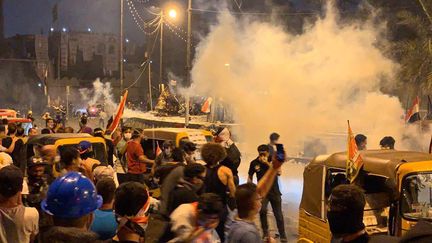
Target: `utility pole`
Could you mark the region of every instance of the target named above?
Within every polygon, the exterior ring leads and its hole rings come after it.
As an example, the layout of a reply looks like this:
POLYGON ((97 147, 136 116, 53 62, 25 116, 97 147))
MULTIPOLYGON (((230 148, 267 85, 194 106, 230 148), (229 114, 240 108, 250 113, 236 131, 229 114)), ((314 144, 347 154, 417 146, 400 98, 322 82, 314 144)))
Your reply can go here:
POLYGON ((153 109, 152 96, 152 92, 151 75, 151 67, 152 61, 150 60, 148 60, 149 64, 148 62, 149 67, 148 74, 149 72, 148 80, 149 96, 149 100, 150 108, 151 112, 153 109))
POLYGON ((161 12, 161 16, 160 31, 160 60, 159 77, 159 87, 163 82, 162 78, 163 74, 163 38, 164 20, 164 12, 162 8, 161 12))
POLYGON ((124 0, 120 0, 120 96, 122 96, 123 88, 123 66, 124 62, 123 53, 123 38, 124 40, 123 33, 123 24, 124 12, 123 14, 124 6, 124 0))
MULTIPOLYGON (((191 36, 192 28, 191 24, 192 12, 192 0, 188 0, 188 14, 187 41, 187 45, 186 62, 187 80, 186 84, 189 88, 191 84, 191 46, 192 45, 191 40, 191 36)), ((189 127, 189 122, 190 98, 189 93, 187 93, 185 99, 186 106, 185 115, 185 127, 189 127)))

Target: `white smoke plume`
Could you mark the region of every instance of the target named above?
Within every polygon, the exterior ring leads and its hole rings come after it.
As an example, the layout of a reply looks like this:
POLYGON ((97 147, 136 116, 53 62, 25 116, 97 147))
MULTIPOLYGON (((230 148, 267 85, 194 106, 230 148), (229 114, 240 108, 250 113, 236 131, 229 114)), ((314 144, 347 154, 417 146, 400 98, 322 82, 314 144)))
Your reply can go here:
MULTIPOLYGON (((379 85, 391 83, 398 68, 397 64, 385 56, 377 45, 377 39, 382 30, 369 23, 345 25, 338 24, 336 15, 329 10, 326 16, 307 28, 302 35, 293 35, 285 32, 282 26, 248 19, 238 19, 226 13, 219 16, 219 23, 213 27, 209 35, 199 44, 192 72, 193 83, 190 92, 216 97, 221 99, 233 108, 236 122, 241 124, 241 131, 237 131, 239 137, 247 146, 246 151, 255 151, 256 146, 267 141, 270 133, 275 131, 281 134, 281 139, 290 155, 303 150, 303 144, 310 139, 319 138, 329 153, 346 149, 347 120, 349 119, 354 133, 364 133, 368 138, 368 148, 377 148, 381 138, 388 135, 395 137, 397 149, 413 149, 413 142, 406 138, 408 134, 416 134, 418 127, 407 127, 401 117, 405 113, 398 98, 382 93, 379 85)), ((415 143, 414 149, 420 150, 425 147, 427 142, 422 138, 415 143)))
POLYGON ((115 111, 117 107, 117 105, 114 101, 112 91, 111 83, 107 82, 106 83, 102 83, 98 77, 93 83, 93 88, 91 89, 85 88, 79 89, 81 96, 82 100, 88 105, 104 104, 105 110, 109 115, 112 115, 115 111))

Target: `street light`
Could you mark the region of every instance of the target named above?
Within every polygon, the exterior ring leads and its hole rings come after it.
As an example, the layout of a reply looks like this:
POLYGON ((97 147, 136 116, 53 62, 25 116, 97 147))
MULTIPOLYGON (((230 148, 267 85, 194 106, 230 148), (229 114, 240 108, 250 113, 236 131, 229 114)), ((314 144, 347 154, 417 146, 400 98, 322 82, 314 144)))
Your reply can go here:
POLYGON ((90 32, 92 31, 91 28, 88 28, 87 31, 90 32))
POLYGON ((175 19, 177 16, 177 11, 174 9, 170 9, 168 13, 169 17, 173 19, 175 19))

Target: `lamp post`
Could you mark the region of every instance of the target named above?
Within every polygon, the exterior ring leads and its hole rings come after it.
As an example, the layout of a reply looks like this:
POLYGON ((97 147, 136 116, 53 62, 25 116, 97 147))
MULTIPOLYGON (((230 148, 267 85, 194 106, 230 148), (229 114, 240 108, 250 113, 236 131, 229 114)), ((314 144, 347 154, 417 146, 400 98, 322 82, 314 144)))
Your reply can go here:
MULTIPOLYGON (((186 85, 189 87, 191 84, 191 73, 190 75, 191 69, 191 30, 192 32, 191 26, 192 4, 192 0, 188 0, 188 15, 187 40, 186 61, 186 67, 187 75, 186 73, 187 80, 186 85)), ((185 127, 188 127, 190 118, 189 119, 190 102, 190 98, 189 93, 186 93, 185 101, 186 105, 185 118, 185 127)))
POLYGON ((123 48, 123 22, 124 12, 123 14, 124 6, 124 0, 120 0, 120 96, 122 95, 123 87, 123 48))

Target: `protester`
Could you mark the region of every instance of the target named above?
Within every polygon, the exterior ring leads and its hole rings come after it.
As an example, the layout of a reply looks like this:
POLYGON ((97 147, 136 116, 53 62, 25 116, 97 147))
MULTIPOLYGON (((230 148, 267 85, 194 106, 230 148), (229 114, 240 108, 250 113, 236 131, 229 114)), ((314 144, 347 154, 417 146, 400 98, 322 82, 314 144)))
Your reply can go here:
POLYGON ((186 203, 190 203, 198 201, 198 194, 202 187, 205 179, 206 172, 206 168, 200 164, 194 163, 185 166, 183 178, 180 179, 177 185, 171 193, 169 198, 168 212, 169 214, 173 211, 180 205, 186 203))
POLYGON ((162 146, 162 153, 159 154, 155 159, 154 167, 155 169, 159 166, 163 165, 168 162, 172 162, 173 160, 172 156, 172 152, 175 147, 175 145, 170 141, 165 141, 162 146))
MULTIPOLYGON (((49 133, 55 133, 55 129, 56 125, 53 118, 49 117, 45 120, 46 125, 46 129, 50 130, 49 131, 49 133)), ((43 132, 42 134, 44 134, 43 132)))
POLYGON ((78 150, 80 154, 81 162, 86 171, 86 175, 89 175, 89 178, 92 179, 93 172, 94 168, 101 164, 101 162, 100 161, 93 158, 94 154, 93 149, 91 142, 84 140, 86 141, 81 141, 78 145, 78 150))
POLYGON ((390 136, 385 136, 387 137, 382 138, 380 142, 380 145, 381 149, 386 150, 394 150, 395 140, 394 138, 390 136))
POLYGON ((134 181, 144 183, 145 179, 144 174, 147 170, 147 164, 152 164, 155 162, 149 159, 144 155, 144 151, 141 145, 142 135, 140 132, 135 130, 132 135, 131 140, 127 143, 126 152, 128 164, 127 179, 129 181, 134 181))
POLYGON ((39 212, 34 208, 23 206, 21 199, 21 193, 23 189, 23 181, 24 179, 23 174, 20 169, 12 165, 1 168, 0 171, 0 242, 13 242, 22 243, 33 242, 39 230, 38 220, 39 222, 39 212))
POLYGON ((47 174, 46 168, 49 164, 40 157, 34 156, 28 160, 27 165, 27 182, 29 193, 26 199, 28 205, 36 208, 40 210, 40 206, 41 200, 45 198, 48 189, 48 185, 51 181, 52 178, 47 174))
POLYGON ((132 131, 130 127, 123 127, 122 132, 121 140, 119 141, 118 142, 116 147, 118 152, 118 157, 120 158, 125 154, 127 145, 132 136, 132 131))
POLYGON ((2 144, 3 146, 8 148, 9 152, 12 145, 13 144, 14 145, 12 150, 13 151, 8 154, 10 154, 13 160, 13 164, 24 171, 25 162, 24 145, 23 135, 24 131, 21 127, 17 127, 15 123, 10 123, 8 126, 8 136, 2 139, 2 144), (17 132, 19 129, 19 136, 17 136, 17 132))
POLYGON ((274 132, 270 135, 269 139, 270 141, 268 145, 269 149, 269 159, 267 160, 271 161, 274 154, 276 150, 276 144, 280 143, 279 142, 280 136, 278 133, 274 132))
POLYGON ((0 141, 4 138, 6 137, 7 131, 7 125, 0 124, 0 141))
POLYGON ((79 133, 85 133, 92 134, 93 131, 91 127, 87 126, 87 123, 88 121, 86 116, 82 116, 80 120, 79 126, 80 124, 80 128, 78 132, 79 133))
POLYGON ((13 137, 9 143, 8 142, 9 139, 6 134, 7 130, 5 126, 4 125, 0 125, 0 152, 4 152, 11 155, 15 148, 15 144, 17 140, 17 138, 13 137))
POLYGON ((114 154, 114 144, 112 140, 106 138, 103 130, 101 129, 103 128, 95 128, 94 131, 94 136, 96 137, 100 137, 104 139, 107 147, 107 152, 108 160, 107 158, 108 165, 113 166, 114 166, 113 162, 114 154))
POLYGON ((28 136, 31 137, 38 135, 38 131, 36 127, 33 127, 29 129, 28 136))
POLYGON ((57 178, 49 187, 46 199, 42 201, 41 206, 42 210, 48 214, 53 224, 54 225, 42 233, 42 242, 75 242, 79 243, 84 242, 97 242, 98 235, 89 231, 92 222, 94 217, 94 211, 102 205, 103 200, 101 196, 97 194, 96 189, 91 181, 80 173, 76 172, 69 172, 61 177, 57 178))
POLYGON ((82 161, 78 149, 74 147, 66 147, 61 150, 60 151, 60 161, 62 169, 62 171, 61 169, 62 174, 66 174, 68 172, 80 172, 83 174, 88 178, 93 178, 93 177, 92 173, 88 174, 88 171, 82 163, 82 161))
POLYGON ((48 134, 52 133, 50 129, 48 128, 44 128, 41 130, 41 134, 48 134))
MULTIPOLYGON (((269 234, 267 215, 268 202, 272 206, 274 217, 275 215, 279 235, 282 242, 287 242, 285 230, 284 221, 282 210, 282 200, 278 182, 278 177, 276 176, 273 182, 269 182, 272 184, 267 196, 263 198, 262 203, 260 214, 260 220, 263 233, 263 238, 268 238, 269 234)), ((248 183, 252 183, 253 179, 253 175, 256 174, 257 179, 258 183, 264 177, 266 173, 272 166, 270 162, 268 162, 269 154, 269 146, 264 144, 257 148, 259 154, 257 158, 250 163, 248 174, 248 183)))
POLYGON ((232 172, 229 168, 219 163, 226 157, 226 151, 220 144, 216 143, 208 143, 202 146, 201 152, 203 159, 206 163, 207 171, 205 182, 205 192, 210 193, 214 193, 218 195, 221 199, 224 205, 224 208, 220 218, 220 223, 216 229, 220 238, 223 243, 225 239, 225 223, 228 215, 228 211, 227 206, 229 205, 231 209, 234 209, 235 205, 233 205, 235 192, 236 188, 235 189, 234 178, 232 172))
POLYGON ((176 208, 170 216, 171 222, 171 230, 176 237, 168 242, 209 242, 214 243, 223 242, 215 231, 216 227, 221 224, 219 217, 223 212, 224 206, 219 196, 213 193, 204 193, 199 198, 198 202, 183 204, 176 208))
MULTIPOLYGON (((248 183, 238 186, 236 190, 235 197, 237 205, 238 215, 230 227, 227 238, 227 243, 238 243, 263 242, 258 230, 254 222, 257 214, 261 209, 261 200, 266 197, 271 188, 281 166, 284 161, 278 161, 274 155, 272 162, 272 165, 258 183, 258 187, 252 183, 248 183)), ((275 242, 273 238, 269 237, 265 240, 268 242, 275 242)))
POLYGON ((192 142, 189 141, 184 144, 183 144, 182 148, 184 152, 184 157, 187 164, 194 163, 196 162, 195 153, 196 149, 197 149, 196 145, 192 142))
POLYGON ((74 129, 71 127, 65 127, 64 130, 65 133, 74 133, 74 129))
POLYGON ((154 200, 152 203, 152 199, 148 194, 147 190, 143 184, 135 182, 127 182, 120 185, 115 192, 114 207, 115 212, 118 219, 118 223, 117 236, 120 243, 125 242, 129 243, 138 242, 144 242, 145 233, 149 220, 149 214, 154 210, 156 210, 154 200))
POLYGON ((114 196, 116 188, 115 182, 112 178, 108 177, 104 177, 97 181, 96 187, 98 194, 102 196, 103 200, 102 206, 94 212, 94 219, 90 229, 99 235, 99 239, 104 240, 110 239, 116 235, 117 228, 118 224, 117 224, 113 210, 114 196))
POLYGON ((234 177, 234 181, 235 185, 238 185, 239 181, 238 172, 238 168, 240 164, 241 160, 241 154, 235 143, 231 140, 231 134, 227 127, 220 127, 216 133, 215 141, 221 145, 226 151, 226 157, 221 161, 221 165, 223 165, 231 169, 232 173, 234 177))
POLYGON ((361 134, 357 134, 355 137, 355 140, 358 150, 367 150, 367 137, 365 135, 361 134))
POLYGON ((333 189, 329 198, 327 217, 332 235, 333 238, 342 242, 352 242, 361 243, 369 241, 369 235, 366 233, 363 221, 364 208, 366 203, 365 197, 363 191, 358 186, 350 184, 337 185, 334 189, 333 189))

